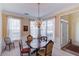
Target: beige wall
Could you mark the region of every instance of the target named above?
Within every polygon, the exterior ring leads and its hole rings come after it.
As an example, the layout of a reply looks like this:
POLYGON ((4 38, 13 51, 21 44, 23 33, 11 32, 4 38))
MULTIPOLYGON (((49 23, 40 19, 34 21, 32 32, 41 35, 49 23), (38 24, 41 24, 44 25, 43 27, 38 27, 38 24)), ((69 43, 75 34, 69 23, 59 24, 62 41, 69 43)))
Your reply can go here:
MULTIPOLYGON (((76 44, 79 43, 79 42, 76 41, 76 27, 77 21, 79 24, 79 13, 75 13, 71 15, 71 21, 70 19, 71 23, 71 29, 70 27, 71 33, 70 33, 72 40, 73 44, 75 44, 76 42, 76 44)), ((78 44, 78 45, 79 45, 79 44, 78 44)))
POLYGON ((76 39, 76 23, 79 22, 79 13, 74 13, 70 14, 62 17, 66 20, 68 20, 69 24, 69 39, 72 39, 73 45, 76 41, 77 44, 76 39))
POLYGON ((27 37, 28 34, 29 36, 30 32, 30 20, 27 18, 25 16, 23 20, 21 20, 21 32, 22 36, 27 37), (28 31, 23 31, 23 26, 28 26, 28 31))
POLYGON ((71 38, 73 42, 75 39, 75 30, 76 24, 75 26, 76 22, 76 18, 72 15, 70 15, 69 24, 69 29, 70 33, 69 31, 70 40, 71 38))
POLYGON ((60 21, 60 16, 55 16, 55 47, 59 49, 61 48, 61 32, 60 29, 61 31, 60 27, 60 23, 61 19, 60 21))
POLYGON ((6 27, 7 23, 7 16, 4 14, 2 14, 2 36, 5 37, 7 36, 7 25, 6 27))

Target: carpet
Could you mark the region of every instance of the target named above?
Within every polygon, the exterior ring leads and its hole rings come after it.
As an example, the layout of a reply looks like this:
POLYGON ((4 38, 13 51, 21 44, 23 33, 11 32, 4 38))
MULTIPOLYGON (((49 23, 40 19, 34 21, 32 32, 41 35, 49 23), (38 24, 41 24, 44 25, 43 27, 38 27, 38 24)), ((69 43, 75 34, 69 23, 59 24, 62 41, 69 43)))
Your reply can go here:
POLYGON ((69 44, 62 49, 64 50, 75 55, 79 56, 79 46, 73 45, 74 44, 69 44))

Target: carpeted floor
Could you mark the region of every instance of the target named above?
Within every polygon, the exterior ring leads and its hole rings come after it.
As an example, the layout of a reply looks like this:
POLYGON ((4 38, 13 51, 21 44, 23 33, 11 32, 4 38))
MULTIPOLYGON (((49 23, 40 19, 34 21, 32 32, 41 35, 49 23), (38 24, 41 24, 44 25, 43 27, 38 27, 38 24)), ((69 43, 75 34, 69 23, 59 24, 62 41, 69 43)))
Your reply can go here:
POLYGON ((68 52, 79 56, 79 46, 78 46, 71 44, 69 44, 62 49, 68 52))

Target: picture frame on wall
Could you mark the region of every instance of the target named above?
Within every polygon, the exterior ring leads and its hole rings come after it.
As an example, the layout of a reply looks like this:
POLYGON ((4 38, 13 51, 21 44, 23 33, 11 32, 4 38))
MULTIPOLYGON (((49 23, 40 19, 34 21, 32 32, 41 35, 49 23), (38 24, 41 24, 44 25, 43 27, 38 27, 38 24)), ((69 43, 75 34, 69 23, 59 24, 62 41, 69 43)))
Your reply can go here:
POLYGON ((28 26, 24 26, 23 31, 28 31, 28 26))

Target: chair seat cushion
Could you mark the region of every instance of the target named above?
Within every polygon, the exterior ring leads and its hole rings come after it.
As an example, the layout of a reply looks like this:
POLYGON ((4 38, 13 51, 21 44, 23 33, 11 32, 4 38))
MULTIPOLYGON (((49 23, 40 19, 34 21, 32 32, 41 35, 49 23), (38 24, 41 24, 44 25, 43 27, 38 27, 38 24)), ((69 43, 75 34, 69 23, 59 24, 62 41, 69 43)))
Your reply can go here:
POLYGON ((45 56, 45 49, 42 49, 38 51, 38 54, 42 56, 45 56))
MULTIPOLYGON (((38 54, 41 56, 45 56, 45 51, 46 53, 45 49, 42 49, 38 51, 38 54)), ((47 56, 50 56, 51 54, 52 53, 47 53, 47 56)))
POLYGON ((26 53, 30 52, 30 48, 22 48, 21 51, 22 53, 26 53))

